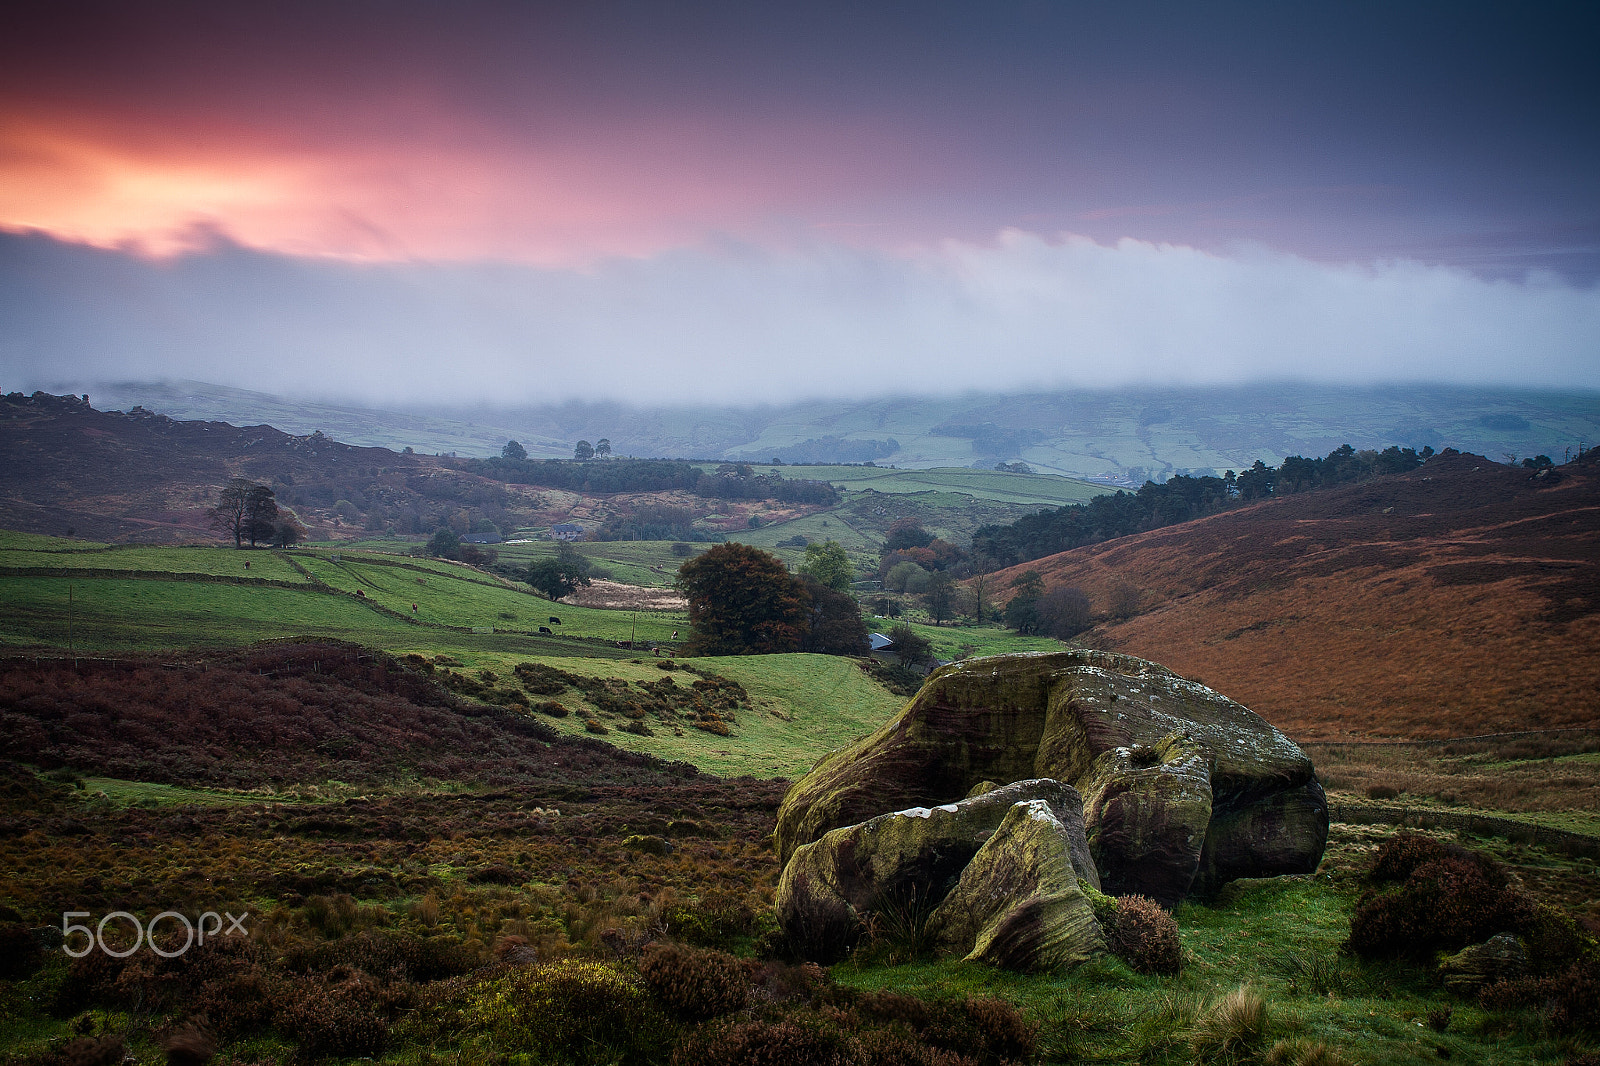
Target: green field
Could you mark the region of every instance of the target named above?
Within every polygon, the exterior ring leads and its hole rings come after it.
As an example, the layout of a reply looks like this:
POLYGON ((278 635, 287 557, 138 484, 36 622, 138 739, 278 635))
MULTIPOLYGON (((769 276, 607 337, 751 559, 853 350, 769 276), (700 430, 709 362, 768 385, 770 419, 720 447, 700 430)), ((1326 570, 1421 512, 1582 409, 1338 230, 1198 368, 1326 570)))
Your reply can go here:
POLYGON ((782 467, 786 476, 826 480, 851 490, 871 489, 884 493, 948 492, 998 502, 1044 507, 1085 501, 1106 491, 1105 487, 1051 474, 1021 474, 966 468, 937 468, 906 470, 846 466, 782 467))
POLYGON ((0 594, 9 609, 0 621, 0 648, 52 647, 107 651, 229 645, 294 635, 354 640, 394 652, 544 654, 613 657, 629 653, 615 646, 618 641, 660 642, 687 628, 683 613, 606 611, 553 603, 503 579, 449 561, 337 549, 243 552, 221 547, 111 547, 0 532, 0 594), (559 627, 547 621, 552 614, 563 619, 559 627), (541 625, 556 633, 540 637, 541 625))
MULTIPOLYGON (((686 638, 689 628, 685 613, 603 610, 552 603, 507 580, 449 561, 322 546, 284 551, 237 551, 230 548, 116 548, 0 533, 0 583, 7 612, 0 619, 0 649, 70 649, 85 655, 241 644, 293 636, 350 640, 401 655, 447 656, 466 674, 486 669, 507 677, 519 662, 545 662, 576 674, 635 682, 661 679, 655 660, 618 643, 661 644, 670 655, 673 631, 686 638), (49 567, 71 567, 71 577, 35 573, 49 567)), ((611 722, 610 743, 667 757, 687 759, 712 772, 780 776, 800 774, 820 755, 871 731, 903 703, 848 658, 794 654, 694 660, 695 665, 741 682, 753 700, 727 738, 689 728, 648 737, 621 732, 622 721, 611 722)), ((913 625, 943 658, 1060 648, 1053 639, 1021 636, 996 626, 963 628, 913 625)), ((581 544, 580 550, 602 562, 678 562, 664 541, 581 544)), ((586 716, 607 720, 571 691, 563 698, 577 714, 549 721, 559 728, 581 732, 586 716)), ((556 549, 551 543, 512 545, 530 557, 556 549)), ((867 618, 869 628, 887 632, 892 620, 867 618)))
MULTIPOLYGON (((721 775, 793 777, 804 773, 821 755, 854 742, 900 710, 905 701, 868 678, 853 659, 799 653, 763 656, 694 658, 683 662, 741 683, 750 695, 754 710, 741 710, 727 737, 683 727, 677 735, 652 720, 657 736, 645 737, 621 731, 622 718, 597 711, 573 689, 555 698, 574 713, 564 718, 540 717, 542 721, 566 732, 584 734, 584 719, 590 716, 611 728, 604 740, 619 747, 692 762, 701 769, 721 775)), ((578 674, 621 679, 630 683, 657 681, 668 675, 652 658, 607 661, 540 656, 532 660, 578 674)), ((505 677, 525 657, 485 651, 461 659, 468 665, 462 672, 485 667, 505 677)), ((683 685, 694 679, 680 672, 672 675, 683 685)))
MULTIPOLYGON (((673 541, 597 541, 575 543, 573 547, 612 580, 628 584, 651 587, 664 587, 672 584, 678 566, 686 559, 672 553, 673 541)), ((501 563, 523 567, 540 558, 551 557, 557 553, 558 543, 551 541, 534 541, 524 544, 502 544, 496 546, 501 563)), ((694 543, 691 549, 697 553, 711 547, 711 543, 694 543)))

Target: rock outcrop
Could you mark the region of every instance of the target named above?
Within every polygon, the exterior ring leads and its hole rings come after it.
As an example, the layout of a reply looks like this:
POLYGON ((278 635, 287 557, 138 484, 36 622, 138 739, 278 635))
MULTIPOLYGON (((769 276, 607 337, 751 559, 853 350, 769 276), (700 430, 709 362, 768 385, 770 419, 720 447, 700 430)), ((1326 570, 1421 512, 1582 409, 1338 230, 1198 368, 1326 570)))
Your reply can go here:
POLYGON ((1079 872, 1087 857, 1078 854, 1083 835, 1081 823, 1064 824, 1047 800, 1032 800, 1012 804, 1000 826, 962 871, 958 884, 928 918, 928 932, 935 945, 943 951, 1010 969, 1056 971, 1070 968, 1106 951, 1104 936, 1084 887, 1092 885, 1092 866, 1079 872))
POLYGON ((796 943, 846 945, 855 941, 869 912, 925 917, 955 890, 975 856, 990 843, 1016 804, 1038 803, 1061 829, 1068 864, 1057 880, 1084 878, 1089 887, 1100 887, 1084 834, 1081 798, 1073 788, 1051 780, 1024 780, 996 788, 974 797, 932 807, 913 807, 835 829, 797 849, 785 865, 777 894, 777 912, 786 934, 796 943))
POLYGON ((898 716, 852 747, 829 754, 792 788, 779 811, 776 835, 780 860, 788 863, 802 847, 838 829, 909 807, 952 804, 990 784, 1046 778, 1075 785, 1082 794, 1087 839, 1100 880, 1111 894, 1145 894, 1172 908, 1188 894, 1208 894, 1234 878, 1313 872, 1328 836, 1326 801, 1309 759, 1299 747, 1247 708, 1146 660, 1089 650, 968 659, 938 670, 898 716))
POLYGON ((1523 975, 1529 968, 1529 958, 1526 950, 1516 936, 1504 932, 1480 944, 1472 945, 1442 960, 1439 966, 1439 973, 1446 988, 1460 995, 1472 995, 1496 980, 1513 978, 1523 975))

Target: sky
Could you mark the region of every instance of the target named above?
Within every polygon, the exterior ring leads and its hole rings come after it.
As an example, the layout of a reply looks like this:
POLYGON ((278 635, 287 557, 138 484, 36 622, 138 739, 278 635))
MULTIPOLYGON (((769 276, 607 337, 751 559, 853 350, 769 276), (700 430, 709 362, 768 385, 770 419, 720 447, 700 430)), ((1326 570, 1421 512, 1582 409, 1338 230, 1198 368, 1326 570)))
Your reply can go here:
POLYGON ((824 395, 1292 379, 1342 382, 1425 381, 1600 388, 1600 9, 1592 3, 1262 3, 618 2, 12 3, 0 10, 0 388, 184 377, 285 394, 389 404, 619 399, 637 402, 768 402, 824 395))

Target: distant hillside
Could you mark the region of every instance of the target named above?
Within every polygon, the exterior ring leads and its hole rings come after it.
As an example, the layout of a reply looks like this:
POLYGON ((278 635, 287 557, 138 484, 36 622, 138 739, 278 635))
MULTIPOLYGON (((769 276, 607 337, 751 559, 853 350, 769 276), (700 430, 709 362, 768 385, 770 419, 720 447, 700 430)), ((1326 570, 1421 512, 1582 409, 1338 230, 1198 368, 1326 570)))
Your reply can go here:
POLYGON ((1125 621, 1104 621, 1086 636, 1087 642, 1156 660, 1239 699, 1300 739, 1394 736, 1430 737, 1600 722, 1600 465, 1591 453, 1544 476, 1468 454, 1435 457, 1415 472, 1271 500, 1201 519, 1028 562, 989 578, 996 590, 1027 569, 1041 572, 1048 587, 1080 586, 1098 608, 1129 586, 1139 591, 1139 612, 1125 621))
POLYGON ((364 533, 428 534, 442 525, 456 525, 465 533, 487 520, 501 531, 582 517, 589 529, 642 503, 682 505, 707 534, 749 527, 745 510, 759 506, 770 521, 802 516, 839 501, 831 486, 772 476, 737 481, 745 500, 730 504, 721 482, 686 463, 525 463, 515 472, 479 462, 344 445, 318 432, 298 437, 264 425, 240 427, 221 422, 180 421, 136 407, 128 412, 97 411, 79 397, 13 393, 0 398, 0 528, 111 541, 172 542, 211 538, 206 513, 229 478, 241 477, 272 486, 280 505, 290 507, 316 538, 349 537, 364 533), (659 466, 679 475, 679 481, 657 476, 659 466), (776 508, 765 501, 782 496, 776 508))
POLYGON ((212 539, 205 513, 230 477, 244 477, 272 487, 280 506, 290 507, 316 540, 376 535, 425 536, 443 525, 482 533, 485 521, 502 534, 570 522, 607 539, 643 537, 704 541, 735 537, 798 555, 797 539, 838 538, 853 550, 873 555, 885 529, 899 517, 914 516, 939 534, 965 540, 979 524, 1009 522, 1043 507, 1092 497, 1104 489, 1060 477, 976 470, 897 471, 865 466, 764 466, 758 469, 671 460, 520 460, 455 458, 344 444, 319 431, 297 436, 269 426, 179 420, 135 406, 127 412, 96 410, 80 397, 13 393, 0 397, 0 528, 114 542, 170 543, 212 539))
POLYGON ((317 430, 345 442, 481 457, 497 455, 507 439, 519 439, 533 457, 571 457, 576 441, 609 439, 617 455, 736 459, 754 463, 866 461, 911 468, 987 466, 1020 458, 1040 471, 1134 486, 1171 476, 1216 474, 1294 455, 1321 455, 1346 442, 1357 449, 1452 447, 1492 456, 1548 454, 1560 461, 1564 449, 1600 441, 1600 394, 1412 385, 1361 388, 1284 383, 1205 388, 1150 387, 995 395, 869 397, 745 406, 630 407, 614 403, 567 403, 533 407, 386 410, 352 404, 314 403, 188 381, 78 385, 101 407, 143 406, 178 418, 270 424, 302 436, 317 430))

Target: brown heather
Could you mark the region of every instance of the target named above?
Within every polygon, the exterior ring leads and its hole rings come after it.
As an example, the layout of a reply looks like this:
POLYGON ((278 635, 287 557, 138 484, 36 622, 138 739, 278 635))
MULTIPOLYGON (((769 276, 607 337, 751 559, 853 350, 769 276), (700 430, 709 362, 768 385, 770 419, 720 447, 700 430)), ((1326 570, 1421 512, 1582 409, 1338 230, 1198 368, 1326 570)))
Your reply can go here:
POLYGON ((1003 589, 1024 570, 1038 570, 1048 587, 1073 586, 1086 590, 1103 620, 1084 642, 1152 659, 1239 700, 1300 741, 1353 737, 1445 737, 1596 723, 1600 676, 1600 459, 1563 466, 1558 484, 1528 479, 1528 472, 1469 455, 1438 457, 1417 471, 1341 488, 1294 495, 1040 559, 994 575, 991 587, 1003 589), (1123 585, 1140 591, 1139 614, 1118 622, 1109 607, 1123 585))

